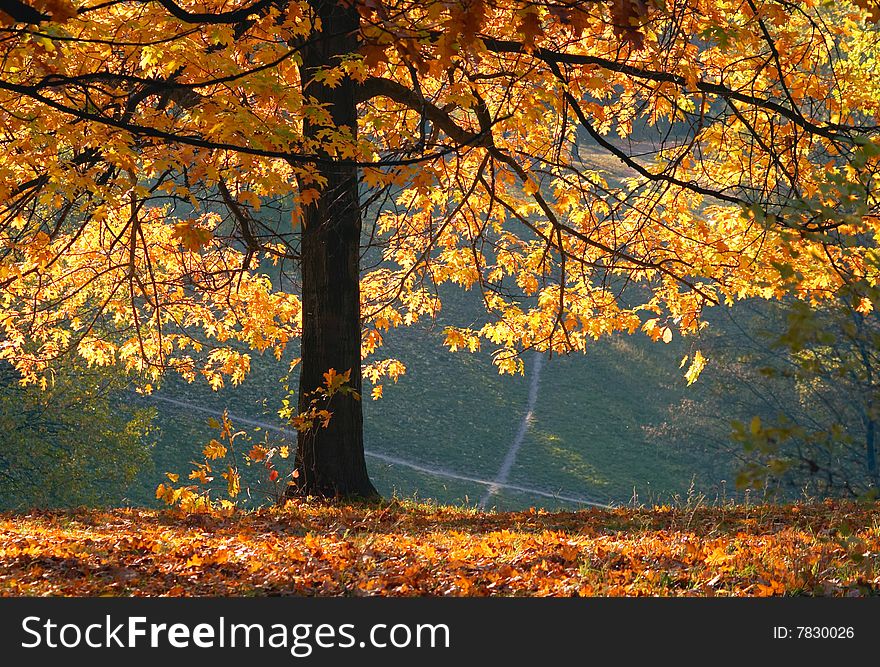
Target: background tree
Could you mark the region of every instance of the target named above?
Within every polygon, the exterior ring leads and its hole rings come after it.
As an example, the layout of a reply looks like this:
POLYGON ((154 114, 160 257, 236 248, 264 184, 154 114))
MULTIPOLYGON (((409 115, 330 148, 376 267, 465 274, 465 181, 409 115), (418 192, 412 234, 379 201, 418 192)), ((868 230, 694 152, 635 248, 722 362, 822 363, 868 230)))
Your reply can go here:
MULTIPOLYGON (((3 140, 0 234, 0 318, 5 330, 2 352, 29 381, 37 381, 51 359, 72 346, 92 365, 118 362, 158 380, 166 369, 220 383, 240 380, 250 367, 248 348, 277 354, 301 335, 300 412, 309 413, 319 387, 347 374, 350 391, 334 404, 328 429, 301 420, 298 490, 308 494, 373 496, 364 465, 360 398, 363 371, 375 383, 402 370, 401 363, 374 357, 388 328, 411 323, 440 309, 439 287, 446 283, 482 290, 486 322, 447 329, 450 349, 493 345, 501 372, 520 371, 520 350, 584 351, 598 336, 643 328, 657 340, 698 331, 704 307, 753 296, 823 300, 847 284, 876 282, 877 83, 875 29, 857 5, 818 6, 813 2, 679 0, 669 3, 484 0, 378 2, 261 0, 233 3, 156 1, 71 4, 61 0, 32 6, 52 20, 35 22, 12 11, 0 37, 3 140), (632 173, 623 183, 587 166, 579 158, 579 134, 632 173), (630 141, 633 124, 658 128, 649 141, 630 141)), ((698 376, 704 357, 694 354, 688 375, 698 376)))
POLYGON ((666 423, 647 427, 653 437, 671 446, 685 446, 733 456, 740 468, 722 474, 736 480, 736 486, 766 489, 787 498, 874 495, 878 486, 876 442, 878 390, 877 369, 880 332, 872 301, 851 290, 837 299, 814 307, 795 301, 772 303, 755 301, 739 305, 701 337, 701 346, 712 360, 698 391, 672 408, 666 423))
POLYGON ((19 374, 4 361, 0 371, 0 508, 56 507, 118 503, 138 476, 151 470, 152 420, 155 410, 151 408, 132 408, 127 395, 129 382, 117 368, 89 368, 81 361, 69 359, 52 367, 51 379, 43 389, 37 386, 19 387, 19 374))

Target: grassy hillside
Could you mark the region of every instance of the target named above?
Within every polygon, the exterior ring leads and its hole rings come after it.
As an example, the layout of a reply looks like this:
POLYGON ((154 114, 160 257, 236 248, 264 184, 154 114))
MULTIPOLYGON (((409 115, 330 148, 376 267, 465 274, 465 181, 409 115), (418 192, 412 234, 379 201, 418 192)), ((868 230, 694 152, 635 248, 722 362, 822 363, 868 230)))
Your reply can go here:
POLYGON ((557 596, 654 595, 663 596, 874 595, 880 592, 880 510, 877 505, 835 504, 715 507, 686 506, 564 512, 483 513, 457 508, 394 502, 370 506, 295 504, 283 510, 263 510, 224 518, 206 515, 183 516, 147 510, 51 512, 0 515, 0 595, 133 595, 166 596, 269 595, 372 596, 376 595, 557 596))
MULTIPOLYGON (((588 354, 545 358, 540 372, 536 406, 507 482, 511 487, 491 497, 489 507, 516 510, 532 506, 575 509, 585 505, 565 499, 586 499, 605 503, 629 501, 633 496, 653 501, 686 494, 689 487, 714 497, 719 483, 717 472, 709 476, 706 456, 648 441, 643 427, 661 422, 685 391, 698 392, 700 387, 686 389, 678 363, 686 350, 682 342, 654 343, 641 334, 597 342, 588 354)), ((370 473, 381 494, 474 506, 484 498, 488 485, 472 480, 493 481, 526 415, 533 365, 527 356, 525 376, 499 376, 491 362, 491 351, 449 353, 441 343, 444 324, 470 322, 478 316, 476 294, 450 293, 441 320, 388 334, 387 354, 402 359, 409 370, 396 385, 386 385, 385 398, 375 402, 365 397, 365 434, 370 473), (406 461, 412 466, 390 463, 388 459, 406 461)), ((150 504, 158 478, 165 471, 186 472, 211 434, 206 410, 218 413, 227 407, 233 416, 283 427, 276 414, 284 393, 280 380, 287 366, 269 357, 254 356, 252 373, 241 386, 214 392, 202 385, 170 380, 150 403, 158 409, 159 443, 155 452, 156 472, 131 491, 131 503, 150 504)), ((244 421, 237 421, 239 428, 254 429, 244 421)), ((273 430, 269 436, 283 439, 285 435, 273 430)))

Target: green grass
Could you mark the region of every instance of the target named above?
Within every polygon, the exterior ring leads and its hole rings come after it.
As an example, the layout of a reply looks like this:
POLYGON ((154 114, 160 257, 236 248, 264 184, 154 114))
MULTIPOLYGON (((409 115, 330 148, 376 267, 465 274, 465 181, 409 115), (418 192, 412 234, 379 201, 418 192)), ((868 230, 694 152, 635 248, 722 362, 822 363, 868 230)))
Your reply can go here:
POLYGON ((695 476, 706 490, 715 485, 715 479, 700 479, 707 463, 696 455, 653 442, 646 436, 643 427, 663 421, 669 408, 687 391, 698 392, 700 387, 686 389, 677 362, 684 353, 680 344, 653 343, 639 336, 601 341, 586 355, 559 357, 545 363, 534 417, 525 442, 511 476, 511 481, 524 485, 547 487, 568 494, 585 494, 618 502, 629 500, 635 487, 637 493, 677 494, 686 491, 695 476))

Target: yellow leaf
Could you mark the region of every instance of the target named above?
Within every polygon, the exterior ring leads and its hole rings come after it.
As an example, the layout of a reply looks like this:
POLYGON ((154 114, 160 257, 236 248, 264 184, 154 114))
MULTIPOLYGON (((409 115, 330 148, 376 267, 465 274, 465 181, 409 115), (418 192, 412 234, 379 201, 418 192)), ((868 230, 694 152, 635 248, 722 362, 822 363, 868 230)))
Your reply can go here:
POLYGON ((208 475, 208 471, 204 468, 200 468, 200 469, 192 471, 189 476, 189 479, 194 480, 198 480, 200 483, 205 484, 209 483, 213 478, 208 475))
POLYGON ((330 368, 329 371, 323 374, 328 394, 332 395, 338 391, 350 381, 350 369, 340 375, 334 368, 330 368))
POLYGON ((216 459, 224 457, 227 451, 225 446, 221 444, 218 440, 212 439, 206 446, 203 451, 204 456, 208 459, 216 459))
POLYGON ((688 386, 694 383, 698 378, 706 364, 706 360, 699 350, 694 353, 692 362, 685 375, 688 386))
POLYGON ((238 193, 239 200, 251 206, 255 211, 259 211, 261 206, 261 201, 258 195, 252 191, 243 190, 238 193))
POLYGON ((363 168, 363 179, 367 186, 371 188, 383 185, 384 183, 384 174, 379 169, 369 168, 363 168))
POLYGON ((323 428, 328 428, 329 424, 332 417, 332 413, 327 410, 318 410, 315 414, 316 417, 321 420, 323 428))
POLYGON ((759 434, 761 430, 762 425, 760 416, 754 416, 750 423, 750 430, 751 434, 755 436, 759 434))
POLYGON ((178 240, 181 245, 188 251, 195 252, 206 246, 211 242, 213 235, 210 230, 200 227, 193 221, 183 221, 174 225, 174 229, 172 233, 172 237, 178 240))
POLYGON ((235 498, 239 494, 241 489, 240 482, 240 476, 236 469, 231 466, 229 466, 226 473, 222 474, 227 481, 227 493, 231 498, 235 498))

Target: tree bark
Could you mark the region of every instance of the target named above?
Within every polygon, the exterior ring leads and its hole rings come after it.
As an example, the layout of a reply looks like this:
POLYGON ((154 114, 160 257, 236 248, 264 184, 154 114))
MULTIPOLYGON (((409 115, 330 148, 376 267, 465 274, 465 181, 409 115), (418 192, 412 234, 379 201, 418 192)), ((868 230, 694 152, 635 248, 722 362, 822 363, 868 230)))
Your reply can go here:
MULTIPOLYGON (((303 209, 301 237, 302 320, 301 359, 299 385, 299 411, 308 411, 314 391, 324 383, 324 374, 332 368, 340 374, 350 371, 350 387, 361 393, 361 335, 359 277, 361 222, 357 167, 349 164, 321 163, 318 169, 327 182, 317 200, 303 209)), ((364 456, 362 402, 350 393, 336 393, 326 407, 333 415, 326 429, 320 425, 299 433, 296 465, 299 475, 289 495, 374 498, 379 495, 369 479, 364 456)), ((356 51, 358 44, 359 14, 352 4, 345 6, 336 0, 313 0, 309 3, 322 22, 322 31, 303 49, 302 84, 304 93, 326 105, 336 127, 346 126, 356 133, 357 121, 355 83, 347 77, 332 89, 312 79, 321 68, 337 64, 339 57, 356 51)), ((313 139, 321 128, 306 122, 304 133, 313 139)))

